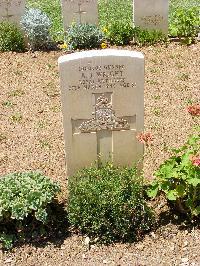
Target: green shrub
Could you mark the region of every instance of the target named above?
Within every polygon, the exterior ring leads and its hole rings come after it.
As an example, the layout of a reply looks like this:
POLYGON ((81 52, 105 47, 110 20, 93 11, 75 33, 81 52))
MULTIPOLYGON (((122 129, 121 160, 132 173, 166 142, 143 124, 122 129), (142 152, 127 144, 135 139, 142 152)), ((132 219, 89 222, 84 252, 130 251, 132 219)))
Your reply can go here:
POLYGON ((139 27, 135 27, 134 30, 134 40, 137 44, 142 46, 145 45, 152 45, 158 43, 165 42, 167 41, 167 37, 160 31, 158 30, 150 30, 142 29, 139 27))
POLYGON ((67 38, 66 42, 68 45, 68 49, 72 50, 81 49, 87 49, 96 48, 100 47, 100 46, 104 39, 104 35, 100 29, 95 25, 89 24, 79 24, 73 23, 69 28, 66 34, 67 38))
POLYGON ((169 27, 170 35, 176 37, 177 35, 180 40, 183 36, 183 41, 187 44, 194 42, 195 38, 197 35, 199 31, 200 27, 200 7, 196 6, 192 6, 194 7, 180 7, 175 10, 173 16, 172 22, 169 27))
POLYGON ((124 23, 123 21, 115 21, 106 28, 105 28, 107 32, 106 35, 111 44, 121 45, 125 45, 129 43, 133 38, 133 34, 134 30, 132 24, 128 23, 124 23))
POLYGON ((148 190, 148 195, 151 197, 155 197, 162 192, 170 202, 172 202, 175 208, 189 216, 198 216, 200 213, 200 153, 199 155, 200 147, 200 135, 195 135, 190 137, 186 144, 182 147, 180 149, 174 150, 175 154, 170 158, 163 163, 155 173, 156 178, 155 179, 150 186, 148 190))
POLYGON ((48 220, 48 214, 47 210, 48 206, 52 201, 60 190, 59 186, 51 181, 48 177, 43 176, 40 172, 29 172, 27 173, 14 173, 0 178, 0 239, 3 243, 6 248, 10 247, 14 238, 14 234, 10 234, 11 231, 15 231, 16 235, 23 231, 23 227, 28 226, 23 222, 26 220, 34 219, 43 223, 44 225, 48 220))
POLYGON ((0 51, 13 51, 20 52, 24 50, 25 48, 24 40, 22 32, 19 29, 15 24, 8 22, 1 22, 0 25, 0 51))
POLYGON ((151 227, 153 215, 143 198, 143 191, 141 178, 136 177, 136 172, 135 168, 119 168, 115 167, 111 164, 108 164, 100 166, 100 168, 91 167, 83 170, 75 176, 70 178, 69 187, 69 201, 68 210, 69 220, 70 224, 85 234, 92 238, 99 238, 100 242, 108 243, 116 240, 125 241, 130 241, 138 239, 143 233, 151 227))

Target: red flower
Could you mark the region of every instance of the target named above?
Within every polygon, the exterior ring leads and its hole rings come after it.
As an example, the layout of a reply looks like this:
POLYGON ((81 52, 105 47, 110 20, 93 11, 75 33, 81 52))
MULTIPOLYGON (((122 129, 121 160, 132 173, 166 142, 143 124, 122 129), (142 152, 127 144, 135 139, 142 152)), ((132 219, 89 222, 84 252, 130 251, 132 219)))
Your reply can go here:
POLYGON ((153 138, 151 134, 152 133, 141 133, 136 136, 136 137, 138 141, 144 144, 147 144, 148 145, 152 142, 153 138))
POLYGON ((195 166, 200 167, 200 157, 194 156, 192 156, 191 159, 192 164, 195 166))
POLYGON ((200 105, 196 104, 197 105, 191 105, 187 107, 187 111, 193 116, 200 116, 200 105))

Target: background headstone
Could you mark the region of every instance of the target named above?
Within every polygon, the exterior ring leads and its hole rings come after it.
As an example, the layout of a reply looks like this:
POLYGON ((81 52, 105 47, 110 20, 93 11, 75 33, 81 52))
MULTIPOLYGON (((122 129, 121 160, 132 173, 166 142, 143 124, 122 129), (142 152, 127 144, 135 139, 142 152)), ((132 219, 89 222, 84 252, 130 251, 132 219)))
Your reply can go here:
POLYGON ((141 160, 143 155, 143 145, 136 140, 137 133, 143 131, 144 119, 144 58, 142 53, 130 51, 106 49, 80 52, 60 57, 59 60, 59 66, 61 82, 62 102, 67 166, 67 174, 72 175, 78 170, 88 166, 97 161, 100 155, 102 161, 112 160, 115 165, 126 166, 133 165, 134 161, 141 160))
POLYGON ((161 30, 164 34, 168 35, 168 16, 169 4, 169 0, 133 0, 133 9, 134 25, 146 29, 150 29, 161 30))
POLYGON ((0 22, 3 21, 7 21, 17 23, 15 24, 19 25, 21 18, 25 11, 25 0, 0 0, 0 22))
POLYGON ((65 31, 72 23, 72 22, 81 23, 98 24, 98 1, 96 0, 61 0, 63 18, 64 26, 65 31))

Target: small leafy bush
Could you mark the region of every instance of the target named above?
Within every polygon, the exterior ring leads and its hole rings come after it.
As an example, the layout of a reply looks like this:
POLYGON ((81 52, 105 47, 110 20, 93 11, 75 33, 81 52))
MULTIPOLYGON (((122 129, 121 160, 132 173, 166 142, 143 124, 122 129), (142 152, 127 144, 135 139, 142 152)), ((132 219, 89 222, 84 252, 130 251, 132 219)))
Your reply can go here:
POLYGON ((97 168, 93 167, 82 170, 75 176, 70 178, 69 187, 69 201, 68 210, 69 220, 70 224, 85 234, 92 238, 98 238, 100 242, 109 243, 117 240, 124 241, 130 241, 138 239, 145 231, 151 228, 153 215, 150 209, 147 205, 143 197, 143 193, 142 180, 136 176, 136 168, 122 168, 114 167, 112 164, 108 163, 97 168))
POLYGON ((187 44, 191 44, 195 39, 199 31, 200 27, 200 7, 196 6, 191 6, 193 7, 181 7, 177 8, 173 15, 172 23, 170 25, 170 34, 175 37, 176 37, 177 35, 180 40, 183 36, 183 42, 187 44))
POLYGON ((13 51, 20 52, 24 50, 25 48, 24 42, 24 38, 22 33, 16 25, 12 23, 8 22, 1 22, 0 25, 0 51, 4 52, 5 51, 13 51))
POLYGON ((188 215, 189 216, 198 216, 200 213, 200 153, 199 155, 200 147, 200 135, 192 135, 189 139, 185 145, 179 149, 173 151, 176 153, 170 158, 163 163, 155 173, 156 178, 155 179, 150 186, 148 190, 148 195, 151 197, 155 197, 162 192, 170 202, 172 202, 175 208, 179 210, 180 212, 188 215))
POLYGON ((52 44, 50 36, 50 32, 51 22, 47 15, 45 13, 38 9, 32 8, 28 9, 27 9, 24 15, 21 20, 21 24, 23 29, 27 36, 30 48, 33 50, 42 49, 46 49, 52 44))
POLYGON ((48 220, 48 214, 47 210, 48 206, 52 201, 60 190, 58 184, 52 182, 49 178, 44 176, 38 172, 30 172, 26 173, 14 173, 0 178, 0 239, 3 243, 6 248, 10 247, 14 238, 14 234, 10 234, 10 231, 13 231, 13 227, 16 234, 19 234, 19 232, 23 231, 23 227, 28 226, 24 222, 24 220, 30 220, 30 218, 34 219, 43 223, 44 225, 48 220))
POLYGON ((95 25, 91 24, 79 24, 73 23, 69 28, 66 34, 67 35, 67 39, 66 42, 68 45, 68 49, 72 50, 81 49, 87 49, 96 48, 100 47, 100 46, 104 39, 104 35, 102 31, 95 25))
POLYGON ((126 23, 123 21, 116 21, 114 22, 107 27, 109 28, 105 28, 107 33, 106 32, 106 37, 107 37, 111 44, 122 45, 130 44, 128 43, 133 39, 133 35, 134 31, 133 26, 129 23, 128 22, 126 23))
POLYGON ((151 45, 162 42, 166 42, 167 40, 167 38, 161 31, 157 30, 150 30, 142 29, 139 27, 135 27, 134 30, 134 39, 137 44, 142 46, 145 45, 151 45))

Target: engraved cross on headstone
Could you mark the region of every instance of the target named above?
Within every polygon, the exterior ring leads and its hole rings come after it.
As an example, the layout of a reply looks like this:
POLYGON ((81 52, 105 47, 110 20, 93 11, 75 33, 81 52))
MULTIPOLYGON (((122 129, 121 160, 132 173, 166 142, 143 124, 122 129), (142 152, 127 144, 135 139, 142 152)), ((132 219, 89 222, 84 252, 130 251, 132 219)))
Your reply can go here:
POLYGON ((78 3, 78 11, 74 12, 74 13, 79 15, 79 22, 81 25, 82 21, 82 14, 86 14, 86 11, 81 10, 81 3, 78 3))
POLYGON ((113 110, 111 102, 112 102, 112 97, 111 93, 101 94, 96 93, 93 95, 95 98, 95 102, 94 107, 93 118, 88 120, 72 120, 73 128, 77 132, 74 134, 96 133, 97 145, 97 156, 99 161, 108 161, 113 159, 114 148, 113 141, 113 132, 120 134, 124 131, 131 130, 135 130, 134 126, 136 118, 134 116, 130 117, 117 117, 114 110, 113 110))

